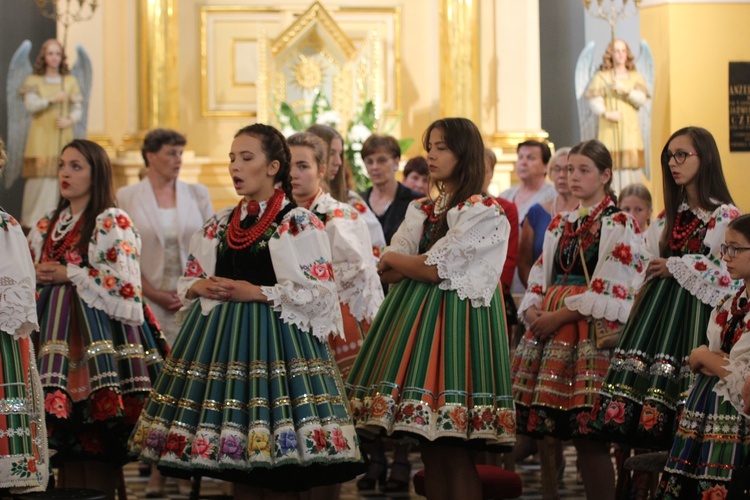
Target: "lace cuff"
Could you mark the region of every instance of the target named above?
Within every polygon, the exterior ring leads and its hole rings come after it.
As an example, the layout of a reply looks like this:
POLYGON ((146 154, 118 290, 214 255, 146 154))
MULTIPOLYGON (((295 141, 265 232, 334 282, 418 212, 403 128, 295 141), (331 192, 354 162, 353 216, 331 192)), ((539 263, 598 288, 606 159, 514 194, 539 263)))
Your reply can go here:
POLYGON ((647 96, 645 92, 639 89, 633 89, 628 95, 628 100, 635 108, 639 108, 645 104, 647 100, 647 96))
POLYGON ((334 283, 330 281, 310 283, 306 288, 289 280, 272 286, 262 286, 261 290, 271 303, 273 309, 281 314, 281 319, 287 323, 296 325, 299 329, 305 332, 310 332, 322 342, 326 342, 330 333, 344 338, 343 322, 334 283))
POLYGON ((490 265, 481 258, 475 258, 471 247, 464 248, 451 245, 445 245, 438 247, 433 247, 426 255, 425 265, 437 265, 438 274, 442 280, 439 285, 440 290, 455 290, 462 300, 471 299, 472 307, 489 307, 494 292, 498 285, 499 275, 496 268, 490 265), (471 268, 472 274, 466 271, 471 268))
POLYGON ((99 293, 102 289, 91 280, 87 269, 69 264, 67 267, 67 273, 68 277, 75 286, 79 297, 90 307, 104 311, 111 318, 131 325, 138 326, 144 322, 143 306, 141 302, 129 301, 109 295, 103 296, 99 293))
POLYGON ((740 363, 735 359, 730 359, 728 364, 723 368, 730 372, 723 380, 719 380, 713 389, 716 394, 732 404, 740 414, 745 415, 744 410, 744 401, 741 393, 746 380, 750 375, 750 365, 744 363, 740 363))
POLYGON ((383 300, 383 290, 374 267, 361 270, 360 266, 346 262, 336 265, 335 276, 340 301, 348 306, 352 316, 360 322, 364 320, 372 322, 383 300))
POLYGON ((609 321, 618 321, 622 323, 626 323, 631 310, 632 302, 612 297, 608 297, 589 291, 565 299, 565 304, 571 311, 576 311, 585 316, 597 319, 605 319, 609 321))
MULTIPOLYGON (((721 287, 719 280, 723 279, 724 275, 718 277, 716 285, 704 279, 702 275, 692 271, 686 262, 681 257, 669 257, 666 264, 669 271, 679 284, 703 303, 715 307, 726 295, 735 291, 730 287, 731 279, 726 275, 727 287, 721 287)), ((716 279, 716 275, 719 274, 719 270, 711 271, 707 270, 702 272, 707 274, 711 278, 716 279)))
POLYGON ((518 318, 528 329, 531 325, 526 321, 525 316, 525 312, 532 307, 536 307, 541 310, 543 300, 543 296, 537 293, 527 292, 524 295, 521 302, 518 307, 518 318))
POLYGON ((33 332, 39 329, 38 325, 34 285, 34 281, 28 277, 18 281, 8 277, 0 277, 0 331, 10 334, 16 339, 28 337, 33 332))

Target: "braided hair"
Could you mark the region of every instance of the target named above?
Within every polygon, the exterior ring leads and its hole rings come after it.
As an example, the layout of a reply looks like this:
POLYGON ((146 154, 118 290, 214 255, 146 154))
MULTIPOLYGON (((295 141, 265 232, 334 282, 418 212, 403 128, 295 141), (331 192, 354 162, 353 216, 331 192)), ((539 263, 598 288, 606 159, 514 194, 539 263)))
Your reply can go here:
POLYGON ((269 163, 275 160, 279 162, 280 166, 274 178, 274 183, 281 183, 281 188, 288 200, 293 201, 292 189, 290 171, 291 173, 291 153, 285 137, 280 131, 269 125, 257 123, 245 127, 239 130, 234 137, 236 138, 241 135, 248 135, 254 137, 260 141, 264 153, 268 159, 269 163))

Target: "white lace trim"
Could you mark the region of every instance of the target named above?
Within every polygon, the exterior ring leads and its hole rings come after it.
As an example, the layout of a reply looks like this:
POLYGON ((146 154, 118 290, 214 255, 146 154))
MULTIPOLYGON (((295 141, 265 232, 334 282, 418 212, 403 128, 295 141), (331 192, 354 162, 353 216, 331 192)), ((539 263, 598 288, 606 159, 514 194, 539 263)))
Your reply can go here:
POLYGON ((72 283, 76 286, 76 290, 80 298, 90 307, 104 311, 110 318, 135 326, 140 326, 144 321, 143 305, 139 302, 129 302, 124 299, 120 299, 110 296, 102 296, 100 293, 102 289, 95 284, 89 277, 86 269, 69 264, 67 267, 67 274, 72 283))
POLYGON ((494 292, 498 285, 497 273, 495 268, 481 258, 475 258, 475 247, 469 243, 473 238, 469 237, 466 246, 446 245, 431 249, 426 255, 425 265, 437 265, 438 274, 442 280, 439 285, 440 290, 455 290, 462 300, 471 299, 472 307, 489 307, 494 292), (474 271, 470 274, 466 270, 470 269, 474 271))
POLYGON ((4 275, 0 280, 0 331, 8 333, 16 339, 28 337, 33 332, 39 329, 37 317, 34 279, 27 277, 19 281, 4 275))
POLYGON ((342 318, 334 282, 310 282, 310 287, 304 287, 300 284, 287 281, 273 286, 262 286, 261 290, 271 303, 274 310, 280 313, 282 320, 290 324, 295 324, 301 331, 310 332, 321 341, 326 342, 330 332, 345 339, 342 318))
POLYGON ((708 223, 712 216, 712 212, 709 212, 699 207, 695 209, 691 209, 687 202, 683 201, 678 207, 677 211, 679 212, 690 211, 704 223, 708 223))
POLYGON ((737 410, 742 415, 748 416, 744 412, 744 401, 741 393, 747 377, 750 377, 750 365, 738 363, 735 359, 730 359, 728 364, 723 367, 730 373, 714 386, 714 392, 719 396, 730 402, 737 410))
POLYGON ((355 319, 360 322, 364 320, 372 322, 384 298, 382 288, 374 266, 369 266, 365 269, 361 269, 358 265, 347 262, 342 262, 335 266, 334 273, 340 301, 349 307, 350 312, 355 319))
POLYGON ((617 298, 604 296, 591 291, 587 291, 581 294, 569 297, 565 299, 565 305, 571 310, 577 311, 584 316, 589 316, 598 319, 605 319, 609 321, 618 321, 626 324, 631 310, 632 302, 617 298))
POLYGON ((526 292, 524 295, 521 302, 518 307, 518 318, 527 328, 531 326, 526 320, 525 316, 525 312, 532 307, 541 308, 542 304, 542 296, 535 293, 526 292))
POLYGON ((666 263, 668 269, 672 275, 680 285, 703 303, 714 307, 728 294, 735 291, 731 288, 720 289, 709 284, 698 275, 692 272, 689 266, 678 257, 669 257, 666 263))

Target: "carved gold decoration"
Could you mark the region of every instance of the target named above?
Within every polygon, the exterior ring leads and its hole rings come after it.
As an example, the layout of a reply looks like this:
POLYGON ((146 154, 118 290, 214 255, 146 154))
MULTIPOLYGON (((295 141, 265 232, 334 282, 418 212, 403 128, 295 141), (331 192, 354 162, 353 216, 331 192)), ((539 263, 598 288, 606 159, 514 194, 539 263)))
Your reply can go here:
POLYGON ((310 58, 308 58, 301 54, 298 55, 300 60, 297 64, 294 69, 295 82, 303 89, 309 90, 317 88, 321 85, 323 76, 323 71, 321 63, 310 58))
POLYGON ((478 0, 441 0, 439 5, 441 64, 444 69, 441 73, 441 91, 440 102, 441 116, 462 116, 477 122, 479 115, 479 36, 478 32, 479 20, 479 12, 478 0))
POLYGON ((276 39, 274 41, 271 46, 271 52, 273 56, 277 55, 282 51, 293 45, 312 27, 317 23, 321 24, 325 30, 333 39, 335 45, 344 51, 344 55, 348 59, 352 57, 355 51, 355 47, 347 36, 339 27, 319 2, 315 2, 305 13, 276 39))
POLYGON ((582 0, 585 11, 593 17, 606 21, 610 25, 611 31, 611 38, 613 42, 616 40, 615 31, 615 27, 618 22, 627 18, 631 17, 637 13, 640 6, 641 0, 633 0, 630 4, 633 8, 629 9, 629 0, 619 0, 619 6, 617 0, 609 0, 609 8, 607 11, 603 0, 598 0, 595 9, 591 9, 591 0, 582 0))
POLYGON ((139 33, 140 47, 139 70, 140 81, 139 90, 139 128, 145 130, 161 126, 177 128, 179 124, 178 114, 179 99, 177 60, 178 40, 177 13, 177 0, 139 0, 139 33))

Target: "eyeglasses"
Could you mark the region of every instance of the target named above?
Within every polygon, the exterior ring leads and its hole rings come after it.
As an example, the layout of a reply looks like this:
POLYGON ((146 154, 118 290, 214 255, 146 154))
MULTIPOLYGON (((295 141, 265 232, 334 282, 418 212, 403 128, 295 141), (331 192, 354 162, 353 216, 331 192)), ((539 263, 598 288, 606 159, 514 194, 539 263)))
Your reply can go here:
POLYGON ((729 255, 730 258, 735 258, 738 251, 750 250, 750 247, 738 247, 731 245, 721 244, 720 251, 722 256, 729 255))
POLYGON ((666 165, 670 162, 673 157, 677 165, 683 164, 689 156, 695 156, 700 157, 699 153, 695 152, 678 151, 674 153, 668 151, 664 154, 664 158, 666 165))

